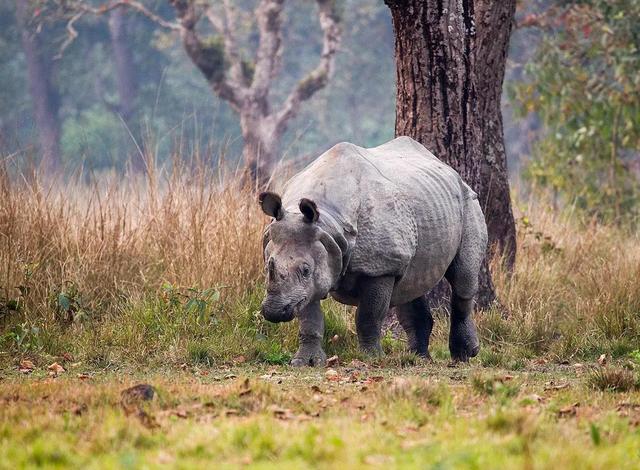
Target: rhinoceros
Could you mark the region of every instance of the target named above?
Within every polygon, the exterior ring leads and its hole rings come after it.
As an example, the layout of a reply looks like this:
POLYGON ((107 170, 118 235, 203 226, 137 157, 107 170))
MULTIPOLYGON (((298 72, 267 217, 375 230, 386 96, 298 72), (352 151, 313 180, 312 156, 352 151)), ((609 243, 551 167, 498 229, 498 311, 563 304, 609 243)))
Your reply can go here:
POLYGON ((363 148, 350 143, 338 143, 286 182, 281 196, 273 192, 262 192, 258 198, 263 212, 274 219, 265 229, 263 244, 266 273, 266 295, 262 304, 263 317, 272 323, 299 319, 299 348, 292 361, 293 366, 316 366, 325 364, 326 356, 322 348, 324 320, 319 301, 330 295, 340 303, 357 306, 355 322, 360 347, 367 353, 378 355, 382 353, 380 341, 382 321, 390 307, 395 307, 399 322, 407 334, 410 350, 427 358, 433 320, 425 294, 445 276, 452 287, 449 346, 453 361, 466 361, 480 352, 477 331, 472 318, 473 300, 478 288, 478 276, 487 245, 487 230, 483 214, 476 195, 455 170, 441 161, 419 143, 408 137, 399 137, 378 147, 363 148))

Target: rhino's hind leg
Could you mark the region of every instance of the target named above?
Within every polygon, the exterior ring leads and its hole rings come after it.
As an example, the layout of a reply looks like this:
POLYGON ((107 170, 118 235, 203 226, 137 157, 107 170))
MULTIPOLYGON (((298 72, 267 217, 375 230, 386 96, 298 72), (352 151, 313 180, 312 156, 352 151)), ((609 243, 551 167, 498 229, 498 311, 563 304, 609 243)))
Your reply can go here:
POLYGON ((324 366, 326 359, 326 355, 322 348, 322 341, 324 333, 324 318, 319 301, 315 301, 303 309, 298 315, 300 324, 299 337, 299 348, 291 362, 291 365, 296 367, 311 366, 324 366))
POLYGON ((370 277, 363 277, 358 280, 358 292, 359 302, 356 313, 356 328, 359 342, 361 349, 370 354, 377 355, 382 355, 382 350, 380 341, 382 322, 389 307, 395 279, 393 276, 370 277))
POLYGON ((449 347, 452 360, 465 362, 478 354, 480 347, 476 328, 472 316, 474 305, 474 297, 478 290, 478 279, 479 273, 486 248, 486 231, 481 210, 476 200, 472 200, 466 209, 464 230, 460 246, 457 253, 445 275, 451 286, 451 326, 449 340, 449 347))
POLYGON ((418 355, 429 358, 428 346, 433 324, 433 319, 426 296, 424 295, 412 301, 395 307, 397 317, 399 322, 407 334, 410 350, 418 355))

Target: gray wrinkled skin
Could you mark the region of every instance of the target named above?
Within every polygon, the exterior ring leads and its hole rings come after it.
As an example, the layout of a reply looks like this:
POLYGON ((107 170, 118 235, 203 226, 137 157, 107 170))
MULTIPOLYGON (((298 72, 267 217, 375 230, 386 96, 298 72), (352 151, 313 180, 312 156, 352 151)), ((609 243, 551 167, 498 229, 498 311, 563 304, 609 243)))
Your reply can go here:
POLYGON ((428 345, 433 321, 424 295, 445 276, 452 287, 450 350, 454 360, 465 361, 479 353, 479 342, 472 318, 473 298, 477 291, 479 270, 487 245, 486 225, 476 195, 453 169, 440 161, 421 145, 408 137, 400 137, 378 147, 367 149, 348 143, 337 144, 288 181, 281 197, 274 193, 261 193, 260 200, 263 211, 275 219, 265 230, 264 251, 267 274, 267 292, 262 308, 263 317, 272 322, 289 321, 296 317, 300 320, 300 346, 292 362, 294 366, 323 365, 326 357, 322 349, 324 326, 320 300, 330 295, 341 303, 357 306, 356 327, 361 348, 372 354, 381 354, 380 329, 385 313, 393 306, 414 352, 428 358, 428 345))

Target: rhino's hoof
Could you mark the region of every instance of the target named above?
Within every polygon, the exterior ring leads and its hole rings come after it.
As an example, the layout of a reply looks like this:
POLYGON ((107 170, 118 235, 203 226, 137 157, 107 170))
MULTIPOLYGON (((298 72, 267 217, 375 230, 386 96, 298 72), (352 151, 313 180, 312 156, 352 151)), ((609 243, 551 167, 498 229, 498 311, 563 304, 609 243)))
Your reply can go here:
POLYGON ((296 355, 291 361, 291 366, 296 367, 321 367, 325 365, 326 361, 326 354, 323 352, 307 355, 296 355))
POLYGON ((451 352, 451 358, 453 362, 467 362, 473 357, 477 356, 481 346, 477 345, 468 349, 464 348, 461 350, 459 349, 451 352))
POLYGON ((470 358, 477 356, 480 350, 480 346, 475 326, 470 320, 459 325, 452 330, 449 344, 452 361, 457 362, 468 362, 470 358))
POLYGON ((360 349, 368 356, 372 358, 379 358, 385 355, 379 341, 375 342, 360 342, 360 349))
POLYGON ((468 362, 470 358, 477 356, 480 350, 480 346, 476 337, 472 339, 468 339, 455 341, 450 343, 450 348, 451 358, 453 362, 468 362))

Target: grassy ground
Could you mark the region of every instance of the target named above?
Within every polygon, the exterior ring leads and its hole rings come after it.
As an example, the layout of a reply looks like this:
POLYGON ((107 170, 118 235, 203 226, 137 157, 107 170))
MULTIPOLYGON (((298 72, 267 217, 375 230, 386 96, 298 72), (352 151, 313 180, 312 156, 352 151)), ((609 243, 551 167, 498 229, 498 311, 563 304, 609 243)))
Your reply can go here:
POLYGON ((429 365, 407 353, 404 337, 389 332, 384 339, 385 358, 372 363, 358 352, 352 310, 329 300, 322 305, 326 316, 325 350, 344 364, 328 370, 292 370, 286 366, 297 346, 297 324, 267 324, 258 312, 262 296, 261 235, 266 219, 258 210, 254 192, 196 165, 163 173, 151 166, 148 182, 103 178, 100 186, 70 181, 45 185, 0 168, 0 468, 47 466, 86 467, 204 466, 212 464, 298 467, 350 465, 525 468, 638 468, 640 444, 640 246, 637 232, 582 219, 571 212, 556 213, 543 204, 517 205, 519 262, 510 274, 496 261, 491 269, 503 309, 476 313, 483 350, 470 365, 450 368, 447 346, 448 319, 445 311, 437 310, 429 365), (154 401, 121 405, 121 390, 137 383, 149 383, 158 390, 154 401))
POLYGON ((167 368, 146 372, 103 371, 70 364, 56 379, 40 368, 28 375, 6 372, 0 384, 0 468, 47 467, 99 468, 200 467, 234 467, 239 466, 293 468, 309 467, 474 468, 637 468, 640 464, 640 391, 594 390, 594 374, 588 366, 531 364, 516 372, 473 365, 451 368, 441 361, 402 368, 385 365, 366 365, 356 361, 330 369, 293 370, 283 366, 240 365, 211 368, 205 367, 167 368), (151 384, 157 392, 150 402, 121 397, 121 391, 137 383, 151 384))

